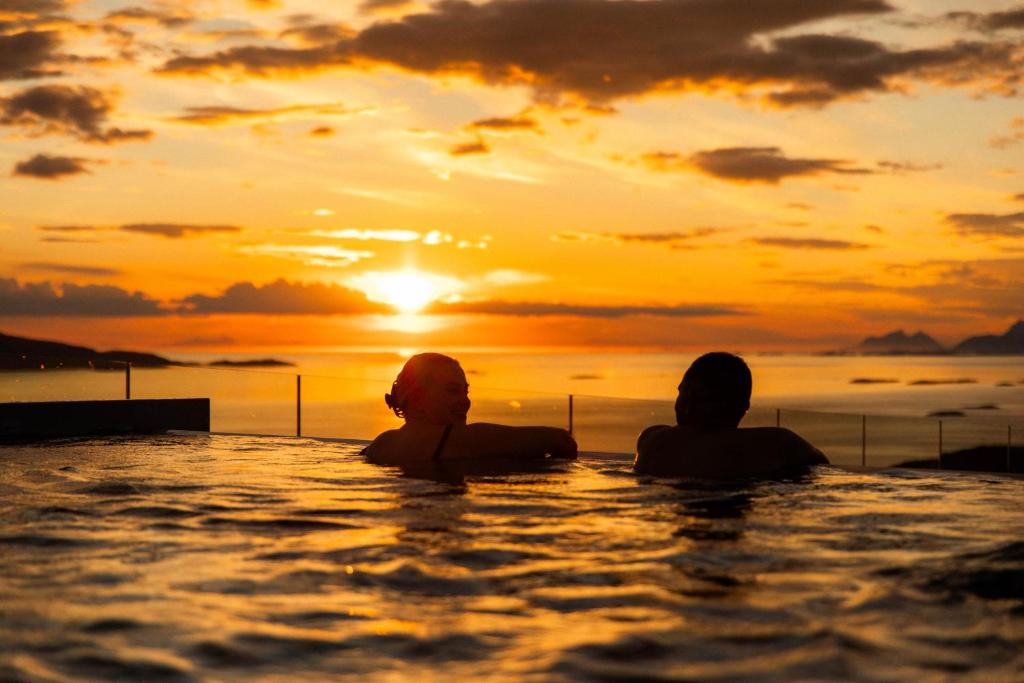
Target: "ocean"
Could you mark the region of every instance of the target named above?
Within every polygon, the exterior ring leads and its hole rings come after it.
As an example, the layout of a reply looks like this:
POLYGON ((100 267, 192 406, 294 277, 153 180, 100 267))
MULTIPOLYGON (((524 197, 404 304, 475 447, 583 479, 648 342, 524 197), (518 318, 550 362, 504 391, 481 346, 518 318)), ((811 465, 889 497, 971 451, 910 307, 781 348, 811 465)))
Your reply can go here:
MULTIPOLYGON (((892 356, 841 356, 794 354, 744 354, 754 376, 753 407, 745 424, 789 426, 816 443, 837 463, 885 465, 919 457, 934 457, 940 445, 946 450, 989 444, 1006 444, 1008 438, 1024 445, 1024 357, 892 356)), ((384 406, 383 397, 406 357, 418 350, 262 349, 257 352, 237 353, 170 351, 162 355, 203 366, 154 369, 134 368, 130 379, 133 398, 211 397, 213 431, 237 433, 317 436, 367 439, 400 423, 384 406), (244 361, 268 357, 290 362, 294 366, 259 368, 214 368, 204 365, 218 359, 244 361), (295 406, 301 394, 301 419, 295 406)), ((573 395, 572 428, 584 450, 631 453, 637 433, 646 425, 673 421, 672 405, 680 377, 697 354, 550 350, 473 350, 447 351, 461 361, 471 384, 471 421, 570 426, 569 395, 573 395)), ((120 371, 48 370, 0 374, 0 400, 20 401, 124 398, 126 381, 120 371)))

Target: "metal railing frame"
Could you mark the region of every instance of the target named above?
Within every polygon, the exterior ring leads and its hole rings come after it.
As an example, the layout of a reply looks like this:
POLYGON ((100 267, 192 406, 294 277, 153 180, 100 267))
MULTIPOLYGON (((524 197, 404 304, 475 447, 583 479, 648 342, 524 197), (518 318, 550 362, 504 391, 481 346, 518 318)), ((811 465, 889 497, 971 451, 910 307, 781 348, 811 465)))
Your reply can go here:
MULTIPOLYGON (((302 437, 302 374, 295 374, 295 437, 302 437)), ((124 396, 127 401, 132 399, 132 363, 119 361, 102 361, 115 366, 122 362, 124 366, 124 396)), ((868 446, 867 440, 868 414, 861 414, 861 465, 866 467, 868 446)), ((567 394, 567 425, 569 433, 573 434, 575 430, 575 394, 567 394)), ((944 450, 944 421, 937 418, 937 454, 938 464, 941 469, 944 450)), ((1009 423, 1006 427, 1006 465, 1009 472, 1012 457, 1013 441, 1013 427, 1009 423)), ((63 368, 61 363, 77 359, 52 357, 44 359, 56 361, 56 369, 86 369, 84 368, 63 368)), ((783 427, 783 408, 775 408, 775 427, 783 427)), ((624 400, 651 400, 649 399, 629 399, 618 397, 594 395, 585 398, 624 400)), ((324 379, 351 381, 368 381, 332 376, 315 376, 324 379)), ((170 366, 202 370, 223 370, 227 368, 208 368, 183 365, 185 366, 170 366)), ((227 370, 238 372, 252 372, 254 371, 231 368, 227 370)), ((543 393, 553 397, 560 394, 544 392, 529 392, 538 394, 543 393)), ((263 374, 287 376, 285 373, 267 372, 263 374)), ((846 413, 821 413, 825 415, 850 415, 846 413)), ((799 412, 818 413, 820 411, 804 411, 799 412)), ((45 364, 39 369, 46 369, 45 364)))

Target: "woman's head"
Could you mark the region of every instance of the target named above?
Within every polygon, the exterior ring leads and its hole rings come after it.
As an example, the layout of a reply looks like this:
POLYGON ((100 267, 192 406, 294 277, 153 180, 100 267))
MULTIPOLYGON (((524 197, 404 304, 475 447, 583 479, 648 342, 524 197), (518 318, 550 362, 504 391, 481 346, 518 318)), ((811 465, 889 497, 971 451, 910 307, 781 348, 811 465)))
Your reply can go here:
POLYGON ((409 421, 419 421, 440 424, 465 424, 470 404, 466 376, 458 362, 451 357, 436 353, 421 353, 408 359, 392 386, 391 393, 385 395, 386 404, 399 416, 409 421))

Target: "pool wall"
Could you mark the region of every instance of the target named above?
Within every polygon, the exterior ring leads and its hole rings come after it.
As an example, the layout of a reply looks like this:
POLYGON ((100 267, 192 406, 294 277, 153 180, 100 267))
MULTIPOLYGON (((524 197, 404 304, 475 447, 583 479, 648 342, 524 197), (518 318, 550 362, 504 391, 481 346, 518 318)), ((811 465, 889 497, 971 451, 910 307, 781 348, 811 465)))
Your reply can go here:
POLYGON ((139 434, 164 432, 171 430, 210 431, 210 400, 206 398, 158 399, 91 401, 24 402, 0 404, 0 442, 111 434, 139 434))

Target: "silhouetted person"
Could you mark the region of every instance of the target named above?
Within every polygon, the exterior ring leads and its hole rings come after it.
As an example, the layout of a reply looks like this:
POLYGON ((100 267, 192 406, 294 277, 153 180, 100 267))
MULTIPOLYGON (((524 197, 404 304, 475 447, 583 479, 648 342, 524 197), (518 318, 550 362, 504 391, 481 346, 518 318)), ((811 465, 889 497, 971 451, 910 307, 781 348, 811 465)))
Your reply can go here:
POLYGON ((675 406, 677 426, 657 425, 646 428, 638 438, 634 468, 637 472, 667 476, 688 476, 720 479, 763 475, 794 467, 829 463, 823 453, 791 430, 775 427, 737 428, 749 408, 752 385, 751 372, 742 359, 732 354, 716 352, 706 354, 695 360, 683 376, 675 406))
POLYGON ((502 459, 540 460, 548 456, 565 459, 577 458, 577 445, 567 431, 559 428, 540 426, 518 427, 485 423, 467 424, 467 415, 471 404, 468 394, 469 386, 464 372, 457 361, 445 355, 434 353, 423 353, 411 357, 405 364, 385 399, 387 405, 406 422, 401 428, 381 433, 364 451, 371 462, 416 470, 450 464, 455 465, 502 459))

